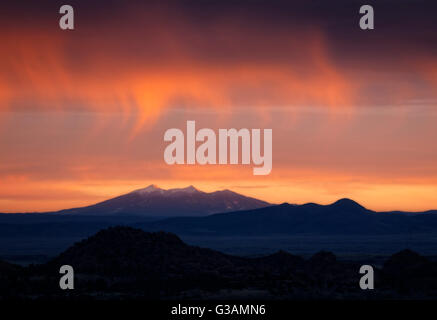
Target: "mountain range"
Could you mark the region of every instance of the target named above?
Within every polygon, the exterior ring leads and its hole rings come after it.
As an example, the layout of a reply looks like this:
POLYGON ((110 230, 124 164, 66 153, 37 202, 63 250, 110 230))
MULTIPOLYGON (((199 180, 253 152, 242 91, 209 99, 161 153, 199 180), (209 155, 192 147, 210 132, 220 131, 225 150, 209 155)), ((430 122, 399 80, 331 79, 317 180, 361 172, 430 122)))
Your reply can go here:
POLYGON ((255 209, 271 205, 264 201, 242 195, 229 190, 224 190, 207 193, 199 190, 192 186, 167 190, 160 188, 155 185, 150 186, 86 207, 63 210, 55 212, 59 214, 90 215, 114 216, 117 215, 129 215, 166 217, 183 216, 203 216, 215 213, 255 209))
POLYGON ((314 234, 327 235, 352 235, 417 234, 437 233, 437 211, 431 211, 420 213, 388 212, 377 212, 367 209, 351 199, 341 199, 331 204, 325 205, 310 203, 299 205, 288 204, 274 205, 257 209, 226 213, 215 214, 204 217, 186 217, 172 218, 143 223, 138 226, 146 230, 163 230, 180 234, 192 234, 210 236, 220 235, 247 236, 274 235, 314 234))
POLYGON ((0 237, 24 235, 51 235, 55 236, 61 232, 77 236, 89 234, 102 228, 117 225, 130 225, 149 231, 164 231, 188 235, 213 236, 231 235, 236 236, 291 235, 315 234, 324 235, 344 235, 437 234, 437 210, 417 213, 395 211, 391 212, 376 212, 368 209, 350 199, 341 199, 331 204, 325 205, 310 203, 299 205, 286 203, 275 205, 227 190, 206 193, 191 186, 183 188, 165 190, 153 185, 149 186, 90 206, 40 214, 0 214, 0 237), (38 223, 38 228, 33 227, 38 223))

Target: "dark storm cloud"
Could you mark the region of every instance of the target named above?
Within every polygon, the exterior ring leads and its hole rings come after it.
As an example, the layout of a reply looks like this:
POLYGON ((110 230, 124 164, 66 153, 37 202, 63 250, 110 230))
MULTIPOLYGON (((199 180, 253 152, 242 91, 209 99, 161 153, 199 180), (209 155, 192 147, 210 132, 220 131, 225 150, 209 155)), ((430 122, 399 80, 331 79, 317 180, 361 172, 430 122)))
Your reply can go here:
MULTIPOLYGON (((129 52, 140 50, 150 58, 159 54, 159 42, 156 48, 147 43, 147 48, 141 45, 141 40, 153 39, 163 34, 156 31, 169 29, 169 38, 174 32, 175 42, 181 41, 191 44, 191 53, 205 59, 227 60, 254 59, 254 60, 289 59, 290 51, 284 37, 299 38, 300 32, 304 38, 306 30, 317 29, 323 33, 334 56, 341 59, 365 59, 371 62, 375 60, 390 63, 394 55, 406 55, 424 51, 431 54, 437 54, 437 2, 432 0, 386 0, 372 1, 352 0, 303 0, 299 1, 257 0, 238 0, 134 1, 95 0, 83 1, 71 0, 67 2, 74 7, 76 13, 77 37, 88 37, 100 30, 99 36, 110 37, 112 32, 118 46, 126 48, 129 52), (376 30, 369 32, 364 32, 358 28, 359 9, 362 4, 372 4, 375 9, 376 30), (235 51, 235 44, 229 45, 222 38, 231 38, 237 34, 239 49, 235 51), (257 40, 263 44, 254 49, 257 40), (216 26, 221 27, 221 33, 217 32, 216 26), (109 34, 103 34, 106 28, 109 34), (230 29, 223 29, 227 24, 230 29), (120 29, 115 34, 114 29, 120 29)), ((43 26, 49 28, 57 25, 59 7, 66 1, 18 1, 7 1, 1 4, 1 25, 12 27, 36 27, 43 26)), ((299 49, 293 47, 295 53, 299 49)))
MULTIPOLYGON (((206 74, 211 68, 228 70, 245 66, 269 69, 265 74, 280 69, 293 74, 296 81, 308 79, 308 85, 317 73, 325 73, 314 87, 320 90, 327 79, 338 80, 336 73, 340 74, 344 83, 360 81, 358 95, 371 104, 392 102, 393 93, 412 91, 419 93, 412 97, 430 97, 437 83, 437 3, 432 0, 380 0, 376 1, 346 0, 278 1, 244 0, 130 1, 68 1, 75 9, 75 32, 65 32, 58 29, 59 8, 65 1, 18 1, 1 3, 0 36, 6 39, 1 56, 4 60, 16 54, 16 41, 30 53, 34 50, 34 55, 46 55, 52 61, 57 61, 68 74, 84 80, 92 76, 106 80, 110 76, 140 70, 145 74, 185 66, 206 74), (364 31, 359 28, 359 8, 364 3, 374 5, 376 30, 364 31)), ((265 81, 259 84, 265 91, 288 79, 278 77, 278 81, 265 81)), ((5 64, 6 82, 15 77, 15 64, 5 64)), ((240 99, 246 89, 240 85, 231 85, 238 90, 240 99)), ((28 69, 32 69, 38 61, 33 55, 28 69)), ((342 85, 331 90, 338 91, 348 88, 342 85)), ((249 96, 254 96, 253 87, 249 86, 249 96)), ((276 100, 269 94, 269 102, 276 100)))

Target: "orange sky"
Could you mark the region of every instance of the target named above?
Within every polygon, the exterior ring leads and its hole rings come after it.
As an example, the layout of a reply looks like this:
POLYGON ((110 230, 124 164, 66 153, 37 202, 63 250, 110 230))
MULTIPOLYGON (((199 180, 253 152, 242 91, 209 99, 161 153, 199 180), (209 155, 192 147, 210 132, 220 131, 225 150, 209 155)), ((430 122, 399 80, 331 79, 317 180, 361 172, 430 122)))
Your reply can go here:
POLYGON ((437 208, 437 151, 434 147, 437 134, 437 59, 434 48, 428 48, 424 32, 412 50, 408 38, 382 37, 390 28, 383 29, 380 37, 359 33, 329 32, 317 23, 284 25, 275 20, 254 20, 249 13, 213 14, 214 19, 190 19, 180 10, 163 10, 159 6, 142 10, 126 8, 95 16, 95 10, 83 15, 74 31, 60 31, 46 11, 28 18, 34 20, 34 24, 25 24, 3 17, 0 27, 2 46, 0 55, 0 212, 43 211, 86 205, 154 183, 166 188, 193 185, 204 191, 226 188, 276 203, 330 202, 348 196, 374 210, 422 210, 437 208), (222 128, 273 128, 273 170, 269 176, 253 176, 251 166, 167 166, 163 160, 163 134, 167 128, 184 128, 187 120, 195 120, 199 127, 222 128), (365 51, 365 42, 375 50, 365 51))

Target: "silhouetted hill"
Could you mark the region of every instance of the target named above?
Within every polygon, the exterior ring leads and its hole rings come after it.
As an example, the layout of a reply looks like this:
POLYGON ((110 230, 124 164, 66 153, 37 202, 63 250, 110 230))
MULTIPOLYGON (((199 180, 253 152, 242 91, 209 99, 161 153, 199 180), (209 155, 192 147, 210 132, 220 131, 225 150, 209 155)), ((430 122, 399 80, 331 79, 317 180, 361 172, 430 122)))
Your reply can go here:
POLYGON ((25 293, 25 288, 29 287, 29 281, 24 280, 25 273, 22 267, 2 261, 0 259, 0 301, 5 297, 12 296, 16 296, 25 293), (23 282, 25 284, 23 287, 23 282))
POLYGON ((21 270, 21 267, 18 266, 7 262, 3 261, 0 260, 0 277, 4 277, 4 276, 16 273, 21 270))
POLYGON ((386 261, 382 270, 382 283, 386 286, 391 287, 404 294, 426 295, 432 292, 432 295, 437 295, 437 263, 430 260, 410 250, 403 250, 393 255, 386 261))
POLYGON ((201 218, 189 217, 172 218, 138 225, 146 230, 164 230, 180 234, 225 235, 271 235, 310 234, 333 235, 371 235, 421 233, 437 233, 437 214, 430 213, 416 214, 394 213, 380 213, 369 210, 349 199, 342 199, 330 205, 322 205, 311 203, 300 205, 283 204, 253 210, 216 214, 201 218))
POLYGON ((346 198, 342 198, 331 204, 331 207, 337 210, 345 211, 350 212, 368 212, 369 210, 362 206, 358 203, 350 199, 346 198))
POLYGON ((186 290, 205 290, 209 291, 228 290, 265 290, 265 295, 295 294, 294 290, 298 289, 306 296, 316 288, 323 291, 335 281, 335 288, 354 291, 355 280, 353 274, 355 265, 339 263, 332 253, 320 252, 307 261, 299 257, 283 251, 259 258, 245 258, 228 255, 213 250, 190 246, 181 241, 176 235, 163 232, 150 233, 128 227, 115 227, 103 230, 91 237, 76 244, 41 268, 40 274, 48 273, 55 274, 60 265, 68 264, 74 267, 75 273, 88 280, 84 285, 118 291, 149 295, 162 295, 163 286, 166 291, 165 295, 177 295, 186 290))
POLYGON ((48 264, 55 266, 66 264, 74 265, 79 272, 86 273, 112 274, 117 275, 125 274, 129 275, 138 274, 149 276, 158 274, 167 276, 175 272, 181 274, 207 272, 220 268, 224 268, 232 263, 236 263, 239 259, 212 250, 195 247, 187 245, 174 234, 164 232, 148 233, 141 230, 128 227, 113 227, 100 231, 95 235, 76 244, 64 252, 48 264))
POLYGON ((128 227, 114 227, 103 230, 73 246, 47 264, 22 268, 0 262, 0 270, 8 270, 9 274, 0 272, 0 298, 76 299, 81 297, 101 299, 151 299, 228 298, 234 291, 247 295, 256 292, 260 297, 272 299, 331 299, 406 298, 437 297, 437 266, 425 258, 410 251, 405 251, 395 254, 387 261, 382 270, 375 268, 377 287, 370 295, 358 287, 360 264, 356 263, 338 261, 335 255, 329 252, 321 251, 306 260, 283 251, 268 256, 256 258, 244 258, 224 254, 213 250, 195 247, 186 244, 173 234, 163 232, 151 233, 128 227), (65 264, 71 265, 75 272, 75 289, 72 293, 59 290, 59 267, 65 264), (391 270, 401 270, 400 274, 391 270))
POLYGON ((198 190, 192 186, 185 188, 172 189, 166 190, 159 188, 154 185, 151 185, 146 188, 133 191, 133 192, 86 207, 63 210, 56 213, 61 214, 88 215, 100 215, 104 216, 119 215, 162 216, 166 217, 179 216, 202 216, 214 213, 253 209, 268 206, 269 203, 253 198, 244 196, 240 194, 227 190, 217 191, 208 193, 198 190))
POLYGON ((431 263, 427 258, 423 257, 415 252, 408 249, 405 249, 393 255, 385 262, 384 266, 384 270, 388 273, 393 274, 397 274, 419 269, 431 263))

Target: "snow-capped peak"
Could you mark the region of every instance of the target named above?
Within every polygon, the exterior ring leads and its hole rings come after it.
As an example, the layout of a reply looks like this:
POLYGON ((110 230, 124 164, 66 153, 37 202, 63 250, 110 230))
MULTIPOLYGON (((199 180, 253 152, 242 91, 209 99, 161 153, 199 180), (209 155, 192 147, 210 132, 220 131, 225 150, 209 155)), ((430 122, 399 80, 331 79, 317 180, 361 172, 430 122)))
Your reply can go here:
POLYGON ((178 192, 191 193, 195 193, 200 191, 193 186, 191 184, 190 186, 183 188, 177 188, 166 190, 169 192, 174 193, 178 192))
POLYGON ((161 193, 165 191, 165 190, 158 187, 157 185, 152 184, 145 188, 141 189, 140 189, 133 191, 133 193, 144 194, 155 192, 160 191, 158 192, 162 192, 161 193))
POLYGON ((163 195, 171 195, 177 193, 182 193, 191 194, 199 192, 201 192, 193 186, 191 185, 187 187, 183 188, 175 188, 166 190, 166 189, 159 188, 157 185, 152 184, 147 187, 142 189, 135 190, 132 193, 144 195, 158 192, 163 195))

